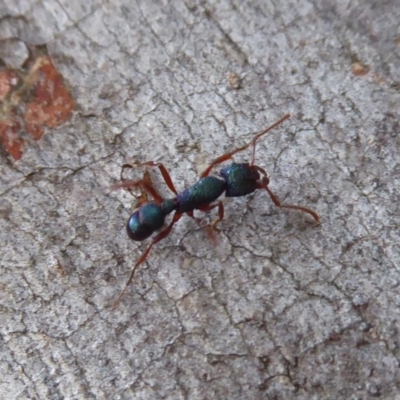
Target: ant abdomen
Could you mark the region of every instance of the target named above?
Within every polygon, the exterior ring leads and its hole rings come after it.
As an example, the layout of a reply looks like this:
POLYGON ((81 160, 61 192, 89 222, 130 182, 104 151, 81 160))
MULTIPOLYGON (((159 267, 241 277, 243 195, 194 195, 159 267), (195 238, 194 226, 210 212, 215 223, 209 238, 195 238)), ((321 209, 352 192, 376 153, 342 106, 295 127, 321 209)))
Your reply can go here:
POLYGON ((157 204, 153 202, 149 202, 144 204, 139 208, 132 213, 128 220, 127 227, 127 232, 129 237, 133 240, 138 241, 142 241, 146 239, 163 226, 165 218, 164 210, 157 204))

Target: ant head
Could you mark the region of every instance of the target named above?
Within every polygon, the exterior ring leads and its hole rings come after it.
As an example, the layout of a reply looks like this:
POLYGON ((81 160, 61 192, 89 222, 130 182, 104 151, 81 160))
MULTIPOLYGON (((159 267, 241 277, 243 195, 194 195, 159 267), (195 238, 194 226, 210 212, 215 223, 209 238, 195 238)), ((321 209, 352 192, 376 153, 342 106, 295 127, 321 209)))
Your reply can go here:
POLYGON ((263 184, 264 184, 268 185, 270 181, 268 175, 268 173, 262 168, 256 165, 251 165, 248 169, 252 171, 252 177, 263 184))
POLYGON ((132 213, 128 220, 127 227, 126 227, 128 235, 131 239, 136 241, 140 241, 144 240, 153 234, 157 230, 161 228, 164 224, 165 216, 164 212, 160 205, 159 205, 154 202, 149 202, 144 204, 139 208, 132 213))
POLYGON ((260 173, 261 171, 261 173, 265 172, 263 169, 255 165, 251 165, 247 164, 248 165, 249 177, 251 177, 251 179, 255 181, 259 181, 261 176, 260 173))

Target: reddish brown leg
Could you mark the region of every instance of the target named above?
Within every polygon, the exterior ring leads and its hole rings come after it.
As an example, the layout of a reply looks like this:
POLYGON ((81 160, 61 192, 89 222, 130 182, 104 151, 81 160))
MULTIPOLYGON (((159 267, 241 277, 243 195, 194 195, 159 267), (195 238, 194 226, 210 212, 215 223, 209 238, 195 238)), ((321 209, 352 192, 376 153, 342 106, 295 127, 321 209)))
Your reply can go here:
POLYGON ((153 197, 156 203, 162 204, 163 199, 162 197, 155 188, 150 176, 150 174, 146 171, 144 174, 143 179, 136 181, 125 180, 123 177, 123 171, 128 168, 132 168, 142 166, 147 166, 158 167, 163 177, 165 182, 171 191, 177 196, 177 191, 167 170, 162 163, 159 163, 152 161, 142 163, 124 164, 121 169, 120 180, 121 178, 121 183, 113 186, 112 189, 114 190, 120 188, 131 189, 139 186, 142 190, 142 198, 140 202, 142 204, 149 199, 145 196, 144 196, 143 192, 150 193, 153 197))
POLYGON ((251 142, 228 153, 226 153, 212 161, 210 165, 206 169, 200 176, 202 178, 208 176, 212 169, 217 165, 232 158, 233 155, 237 154, 237 153, 246 149, 251 145, 253 146, 252 153, 252 160, 250 165, 254 165, 255 151, 255 146, 257 141, 260 137, 273 129, 290 117, 290 114, 286 114, 280 119, 276 122, 258 134, 253 138, 251 142))
MULTIPOLYGON (((122 188, 130 190, 139 186, 142 191, 142 197, 140 200, 141 204, 148 201, 147 192, 151 195, 156 203, 162 203, 163 199, 154 186, 149 173, 145 171, 142 179, 136 181, 126 180, 122 177, 122 182, 118 184, 112 186, 111 189, 114 190, 122 188)), ((123 168, 129 165, 131 168, 130 164, 124 164, 123 168)))
POLYGON ((147 166, 158 167, 162 175, 165 182, 170 190, 176 195, 178 194, 177 191, 167 170, 163 164, 152 161, 147 161, 149 162, 137 163, 133 164, 136 166, 147 166))
POLYGON ((181 218, 182 214, 180 213, 175 213, 171 222, 166 228, 155 236, 149 245, 140 257, 134 266, 129 279, 124 289, 123 289, 113 305, 113 309, 117 307, 120 301, 133 279, 137 267, 145 261, 152 247, 157 243, 169 235, 172 229, 174 224, 181 218))
POLYGON ((204 212, 208 212, 212 210, 217 207, 218 207, 218 217, 212 221, 211 226, 212 229, 218 232, 220 230, 215 226, 223 219, 224 215, 224 209, 222 201, 217 201, 219 202, 209 204, 204 206, 198 209, 204 212))
POLYGON ((279 200, 277 196, 268 188, 269 181, 268 177, 264 177, 259 184, 258 188, 262 189, 261 188, 265 189, 268 193, 271 199, 277 207, 289 209, 293 209, 302 211, 309 214, 313 217, 316 222, 319 222, 319 218, 318 214, 311 210, 307 208, 300 206, 296 205, 292 205, 282 204, 279 200))
POLYGON ((290 113, 286 114, 280 119, 272 125, 256 135, 253 139, 251 143, 252 147, 252 160, 250 164, 250 166, 253 166, 254 165, 255 155, 255 151, 256 143, 259 138, 273 129, 279 125, 287 119, 290 118, 290 113))
POLYGON ((203 218, 199 218, 195 217, 193 211, 188 212, 186 213, 197 222, 200 227, 200 228, 204 229, 205 232, 207 237, 211 243, 215 246, 216 246, 218 242, 214 232, 208 224, 207 226, 205 219, 203 218))
POLYGON ((206 221, 202 218, 198 218, 194 216, 194 212, 193 211, 189 211, 185 213, 192 218, 198 223, 200 227, 204 227, 201 225, 206 221))

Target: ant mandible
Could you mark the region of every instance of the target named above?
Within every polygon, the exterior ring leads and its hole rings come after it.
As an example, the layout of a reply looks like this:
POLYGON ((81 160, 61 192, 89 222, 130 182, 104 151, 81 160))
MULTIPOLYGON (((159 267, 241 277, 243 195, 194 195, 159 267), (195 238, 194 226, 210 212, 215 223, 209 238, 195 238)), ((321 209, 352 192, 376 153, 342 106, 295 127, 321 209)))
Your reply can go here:
POLYGON ((318 214, 312 210, 302 206, 282 204, 276 195, 272 193, 268 186, 270 181, 266 171, 262 168, 254 164, 256 143, 258 139, 288 119, 291 114, 286 114, 276 122, 261 132, 254 136, 251 142, 230 152, 224 154, 213 161, 200 176, 199 181, 182 192, 178 193, 167 170, 162 163, 151 161, 140 163, 123 165, 121 173, 126 168, 132 168, 136 166, 145 166, 158 167, 168 188, 176 195, 172 198, 163 198, 154 187, 149 174, 145 173, 142 179, 134 181, 123 180, 121 184, 117 184, 113 188, 122 188, 131 189, 137 187, 141 188, 142 192, 141 205, 129 217, 126 229, 129 237, 136 241, 142 241, 148 238, 156 231, 163 227, 166 216, 175 211, 172 220, 166 228, 157 234, 135 264, 127 284, 121 292, 114 304, 115 309, 133 279, 137 267, 145 261, 150 251, 154 245, 169 235, 173 227, 183 214, 187 214, 198 221, 203 221, 194 217, 193 210, 199 210, 206 213, 218 207, 218 217, 210 223, 212 229, 218 231, 216 225, 224 218, 224 208, 221 200, 215 201, 225 192, 225 197, 238 197, 247 195, 259 189, 265 189, 276 207, 298 210, 310 214, 317 223, 319 219, 318 214), (217 165, 230 159, 236 154, 246 149, 252 145, 252 157, 250 163, 232 163, 223 167, 220 171, 218 176, 209 175, 212 169, 217 165), (153 200, 149 201, 147 194, 150 194, 153 200))

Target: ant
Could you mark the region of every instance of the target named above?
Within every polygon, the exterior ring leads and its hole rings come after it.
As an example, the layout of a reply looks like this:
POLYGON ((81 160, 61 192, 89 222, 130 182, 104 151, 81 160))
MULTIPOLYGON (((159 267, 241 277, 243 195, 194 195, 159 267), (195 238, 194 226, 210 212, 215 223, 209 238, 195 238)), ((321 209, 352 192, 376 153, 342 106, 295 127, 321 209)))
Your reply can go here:
POLYGON ((187 214, 201 224, 202 220, 194 217, 193 210, 199 210, 206 213, 218 207, 218 217, 211 222, 211 230, 220 231, 216 226, 224 217, 224 209, 222 201, 217 199, 225 192, 225 197, 238 197, 247 195, 259 189, 265 189, 276 207, 298 210, 310 214, 316 222, 320 221, 317 213, 303 206, 282 204, 276 195, 272 193, 268 186, 270 181, 267 172, 262 168, 254 164, 256 143, 258 139, 288 119, 291 114, 286 114, 276 122, 256 135, 249 143, 230 152, 226 153, 212 161, 200 176, 199 180, 193 185, 180 193, 178 193, 167 170, 162 163, 151 161, 142 163, 126 164, 122 165, 121 178, 123 169, 138 166, 145 166, 158 167, 168 188, 176 195, 172 198, 163 198, 154 187, 148 172, 144 174, 143 178, 137 181, 130 181, 122 179, 122 183, 115 185, 113 189, 120 188, 131 189, 139 186, 142 191, 139 208, 134 211, 129 218, 126 226, 128 236, 135 241, 142 241, 148 238, 156 231, 163 227, 166 216, 175 211, 172 220, 167 227, 156 235, 135 264, 125 288, 121 292, 114 304, 115 309, 133 279, 137 267, 145 261, 150 251, 154 245, 169 235, 173 227, 183 214, 187 214), (252 145, 252 157, 250 163, 232 163, 223 167, 217 176, 210 175, 211 170, 217 165, 231 159, 236 154, 246 149, 252 145), (152 196, 153 200, 149 202, 148 193, 152 196))

